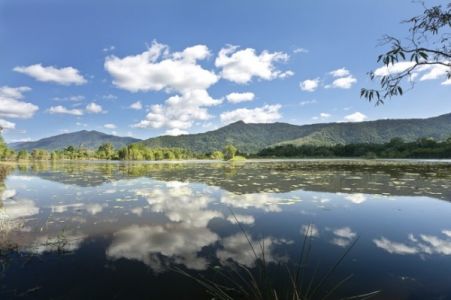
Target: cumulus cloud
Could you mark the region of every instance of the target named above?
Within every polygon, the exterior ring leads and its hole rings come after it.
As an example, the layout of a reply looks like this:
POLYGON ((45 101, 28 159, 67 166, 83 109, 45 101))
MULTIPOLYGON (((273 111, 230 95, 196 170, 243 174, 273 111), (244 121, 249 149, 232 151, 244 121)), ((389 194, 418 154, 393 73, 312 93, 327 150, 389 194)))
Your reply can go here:
POLYGON ((242 102, 251 101, 255 98, 255 94, 251 92, 238 93, 234 92, 229 94, 225 97, 228 102, 234 103, 238 103, 242 102))
POLYGON ((246 123, 269 123, 274 122, 281 118, 280 110, 281 106, 279 103, 274 105, 265 105, 261 107, 257 107, 252 109, 242 108, 234 110, 221 113, 220 118, 223 123, 231 123, 242 120, 246 123))
POLYGON ((28 66, 19 66, 12 69, 17 72, 25 74, 32 77, 37 80, 43 82, 53 82, 58 84, 67 85, 75 84, 76 85, 81 85, 86 83, 87 81, 79 72, 78 70, 72 67, 57 68, 53 66, 43 66, 40 64, 36 64, 28 66))
POLYGON ((391 64, 387 66, 383 66, 374 70, 374 74, 376 77, 389 76, 387 75, 397 74, 407 70, 415 65, 415 62, 408 61, 404 61, 402 62, 398 62, 394 64, 391 64))
POLYGON ((22 86, 23 87, 14 87, 2 86, 0 89, 0 117, 11 118, 31 118, 38 109, 38 106, 34 105, 34 104, 22 101, 24 98, 23 93, 31 90, 31 88, 22 86))
MULTIPOLYGON (((411 80, 416 80, 419 76, 419 81, 433 80, 442 79, 446 79, 442 83, 442 85, 447 85, 451 84, 451 80, 446 77, 450 71, 450 67, 443 65, 436 65, 423 65, 415 68, 412 72, 411 76, 411 80)), ((398 62, 387 66, 383 66, 374 70, 374 75, 377 77, 381 77, 385 76, 398 74, 408 70, 414 66, 416 62, 406 61, 398 62)), ((449 63, 447 60, 442 63, 449 63)))
POLYGON ((346 77, 350 75, 349 69, 348 71, 346 68, 339 68, 341 69, 337 69, 330 72, 328 73, 334 77, 346 77))
POLYGON ((346 89, 350 89, 357 81, 357 79, 351 75, 348 76, 339 78, 338 78, 334 80, 331 84, 324 86, 327 88, 333 88, 346 89))
POLYGON ((320 79, 318 78, 314 78, 316 79, 308 79, 301 82, 300 83, 299 85, 302 91, 313 92, 318 88, 320 79))
POLYGON ((441 83, 443 85, 451 85, 451 78, 450 78, 446 80, 441 83))
POLYGON ((171 53, 167 45, 160 44, 154 41, 149 49, 141 54, 119 58, 115 56, 108 56, 105 61, 105 68, 112 76, 117 87, 133 92, 142 91, 158 91, 163 90, 167 92, 176 94, 166 99, 164 104, 158 104, 151 106, 149 112, 144 119, 131 126, 139 128, 166 128, 168 134, 177 134, 184 133, 192 126, 194 121, 203 121, 212 117, 208 112, 207 107, 220 104, 222 100, 214 99, 208 94, 207 89, 218 81, 219 77, 212 71, 204 69, 198 62, 207 59, 210 55, 209 49, 204 45, 197 45, 186 48, 182 51, 171 53))
POLYGON ((208 112, 207 107, 220 104, 223 101, 211 98, 206 90, 192 90, 179 95, 175 95, 167 99, 164 105, 160 104, 151 105, 149 113, 146 115, 145 119, 136 124, 132 125, 132 127, 141 128, 168 128, 166 134, 185 133, 188 128, 192 127, 194 121, 199 120, 204 121, 209 119, 212 117, 208 112))
POLYGON ((309 51, 308 49, 302 48, 297 48, 293 50, 293 53, 297 54, 300 53, 308 53, 309 51))
POLYGON ((139 101, 135 101, 137 102, 132 103, 129 108, 136 110, 141 110, 143 107, 141 102, 139 101))
POLYGON ((181 52, 176 52, 170 55, 168 46, 154 41, 150 47, 144 52, 140 54, 128 56, 121 58, 111 55, 106 58, 104 66, 107 71, 114 79, 113 83, 118 87, 132 92, 143 91, 158 91, 166 89, 182 92, 194 89, 206 89, 219 80, 218 76, 213 72, 205 69, 196 62, 206 59, 210 54, 209 49, 204 45, 198 45, 186 48, 181 52))
POLYGON ((249 48, 238 50, 238 46, 229 45, 226 47, 221 49, 215 61, 215 66, 221 69, 221 76, 225 79, 236 83, 243 84, 249 83, 252 79, 254 77, 266 80, 271 80, 277 78, 284 78, 295 74, 291 71, 281 71, 276 68, 274 64, 278 62, 286 62, 289 58, 288 54, 281 52, 270 52, 266 50, 263 51, 259 54, 257 54, 255 49, 249 48))
POLYGON ((89 114, 90 113, 96 114, 104 112, 102 107, 101 105, 94 103, 96 102, 91 102, 86 106, 86 110, 89 114))
POLYGON ((14 129, 15 127, 15 123, 7 121, 8 120, 0 119, 0 128, 5 129, 14 129))
POLYGON ((350 114, 344 117, 344 120, 347 122, 361 122, 366 120, 367 118, 367 116, 362 113, 358 112, 356 112, 351 114, 350 114))
POLYGON ((61 105, 57 105, 59 106, 51 106, 48 111, 52 114, 67 114, 72 115, 79 116, 83 115, 83 111, 79 109, 70 109, 65 107, 61 105))
POLYGON ((104 128, 111 129, 116 129, 117 127, 116 125, 111 123, 106 123, 108 124, 104 124, 104 128))
POLYGON ((315 116, 311 118, 314 120, 324 120, 330 118, 332 115, 329 113, 321 112, 319 116, 315 116))

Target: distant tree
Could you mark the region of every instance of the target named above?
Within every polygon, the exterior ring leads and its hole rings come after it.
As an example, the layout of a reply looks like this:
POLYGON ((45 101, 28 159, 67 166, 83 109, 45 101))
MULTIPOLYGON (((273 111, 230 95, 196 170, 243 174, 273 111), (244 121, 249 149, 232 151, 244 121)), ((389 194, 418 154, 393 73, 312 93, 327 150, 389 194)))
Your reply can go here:
POLYGON ((219 160, 223 160, 224 158, 224 153, 220 151, 213 151, 210 156, 211 159, 219 160))
MULTIPOLYGON (((395 71, 385 73, 380 76, 379 89, 361 89, 361 96, 371 102, 372 100, 376 101, 376 105, 383 104, 385 99, 404 94, 403 83, 407 81, 412 87, 417 72, 432 67, 437 67, 448 76, 449 80, 451 77, 451 3, 434 6, 430 8, 424 7, 424 13, 402 22, 411 25, 409 30, 410 34, 407 43, 398 38, 388 35, 383 38, 382 45, 391 45, 391 49, 385 53, 379 55, 377 61, 389 68, 397 63, 403 62, 402 67, 395 71)), ((370 72, 370 77, 373 81, 378 74, 370 72)))
POLYGON ((33 149, 31 153, 31 158, 34 160, 46 160, 50 158, 48 151, 44 149, 33 149))
POLYGON ((97 151, 97 154, 99 158, 108 160, 113 159, 115 154, 114 147, 111 143, 105 143, 101 145, 100 145, 97 151))
POLYGON ((29 153, 25 150, 24 149, 20 150, 17 154, 17 155, 16 159, 19 160, 25 160, 29 159, 29 153))
POLYGON ((230 144, 226 146, 224 150, 224 155, 225 159, 229 160, 234 158, 237 152, 237 148, 230 144))

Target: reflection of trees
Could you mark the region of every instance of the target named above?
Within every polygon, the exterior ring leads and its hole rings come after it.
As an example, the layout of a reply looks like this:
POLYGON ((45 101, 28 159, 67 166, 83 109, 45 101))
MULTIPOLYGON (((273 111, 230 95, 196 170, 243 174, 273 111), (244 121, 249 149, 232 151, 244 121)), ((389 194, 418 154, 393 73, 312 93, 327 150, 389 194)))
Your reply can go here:
POLYGON ((300 189, 311 191, 371 194, 411 195, 423 195, 448 200, 451 196, 449 185, 451 178, 451 164, 429 164, 425 163, 411 164, 395 162, 338 161, 323 161, 251 162, 235 165, 227 163, 139 163, 59 162, 55 163, 47 162, 37 164, 21 165, 18 171, 22 172, 26 171, 42 178, 54 181, 81 186, 93 186, 126 178, 147 177, 163 181, 199 182, 214 186, 218 186, 225 190, 238 194, 243 194, 267 192, 287 192, 300 189))

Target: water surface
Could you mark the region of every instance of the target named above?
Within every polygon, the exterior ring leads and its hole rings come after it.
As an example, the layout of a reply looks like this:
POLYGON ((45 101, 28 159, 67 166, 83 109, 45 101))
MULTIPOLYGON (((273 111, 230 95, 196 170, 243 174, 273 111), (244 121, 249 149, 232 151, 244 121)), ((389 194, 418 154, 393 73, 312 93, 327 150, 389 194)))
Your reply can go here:
POLYGON ((66 163, 4 164, 0 166, 0 176, 2 183, 0 213, 0 299, 210 299, 204 289, 191 278, 183 275, 177 270, 183 270, 194 276, 217 279, 216 271, 237 263, 251 270, 256 267, 256 258, 237 221, 247 233, 251 244, 264 252, 274 287, 283 293, 289 284, 287 270, 295 267, 304 242, 305 229, 310 227, 311 249, 304 276, 307 282, 318 268, 317 274, 324 274, 353 243, 357 241, 323 289, 329 289, 352 273, 353 277, 331 296, 331 300, 377 290, 382 292, 373 299, 451 299, 451 164, 447 162, 326 160, 322 161, 264 161, 235 164, 223 163, 66 163))

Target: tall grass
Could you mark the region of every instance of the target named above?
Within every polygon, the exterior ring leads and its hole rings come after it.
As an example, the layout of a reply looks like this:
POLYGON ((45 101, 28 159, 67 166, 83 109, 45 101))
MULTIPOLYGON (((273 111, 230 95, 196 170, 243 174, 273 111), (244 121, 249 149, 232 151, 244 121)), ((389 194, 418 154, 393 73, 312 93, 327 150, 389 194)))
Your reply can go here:
MULTIPOLYGON (((324 300, 336 298, 336 292, 346 283, 352 279, 353 273, 332 284, 332 276, 356 244, 358 239, 354 240, 337 259, 333 265, 323 274, 319 274, 319 263, 312 274, 307 274, 306 269, 310 267, 310 255, 312 251, 312 244, 313 228, 311 224, 304 230, 304 238, 297 261, 294 266, 285 265, 286 270, 285 277, 279 280, 285 281, 285 288, 276 287, 272 284, 277 278, 269 271, 264 242, 258 242, 258 247, 254 246, 249 235, 233 213, 231 213, 248 243, 255 260, 255 268, 250 268, 236 261, 226 266, 212 268, 218 276, 217 280, 206 277, 200 274, 192 274, 177 267, 174 269, 179 273, 193 280, 205 288, 206 293, 215 299, 222 300, 244 299, 255 300, 278 300, 282 299, 291 300, 324 300)), ((354 300, 370 299, 381 291, 374 291, 340 299, 354 300)))

